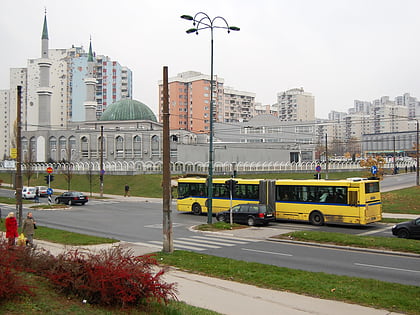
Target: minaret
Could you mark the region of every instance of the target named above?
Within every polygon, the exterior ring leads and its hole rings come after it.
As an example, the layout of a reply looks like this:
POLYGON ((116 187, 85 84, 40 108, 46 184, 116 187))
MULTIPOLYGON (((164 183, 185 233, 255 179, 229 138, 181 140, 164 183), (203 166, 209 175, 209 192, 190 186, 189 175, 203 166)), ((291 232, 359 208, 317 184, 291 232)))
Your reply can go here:
POLYGON ((50 87, 50 68, 52 64, 51 60, 48 59, 48 50, 49 42, 47 25, 46 12, 45 12, 44 21, 42 35, 42 46, 41 57, 38 61, 39 71, 39 87, 37 91, 38 97, 38 129, 50 129, 51 120, 50 116, 51 110, 51 102, 52 90, 50 87))
POLYGON ((92 46, 91 40, 90 39, 89 51, 87 65, 87 72, 86 77, 84 81, 86 85, 86 101, 84 102, 85 112, 85 121, 92 121, 96 120, 96 113, 97 103, 95 97, 96 89, 96 85, 97 81, 94 74, 94 66, 95 62, 93 57, 92 46))

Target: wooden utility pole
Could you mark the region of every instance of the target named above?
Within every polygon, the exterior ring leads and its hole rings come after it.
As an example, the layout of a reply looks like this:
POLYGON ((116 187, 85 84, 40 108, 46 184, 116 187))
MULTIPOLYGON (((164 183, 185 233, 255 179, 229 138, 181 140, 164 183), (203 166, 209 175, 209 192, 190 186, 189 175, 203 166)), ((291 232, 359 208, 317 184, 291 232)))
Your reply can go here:
POLYGON ((163 128, 163 179, 162 183, 163 191, 163 252, 169 253, 173 253, 173 243, 171 211, 170 207, 171 205, 171 189, 170 166, 170 152, 169 129, 169 103, 168 80, 168 67, 164 65, 163 70, 163 108, 162 112, 163 128))
POLYGON ((16 213, 18 220, 19 226, 22 226, 22 221, 23 223, 22 216, 22 173, 21 169, 22 159, 21 134, 21 108, 22 90, 22 86, 17 86, 17 115, 16 120, 17 124, 16 129, 17 127, 16 134, 16 143, 17 149, 16 162, 16 213))

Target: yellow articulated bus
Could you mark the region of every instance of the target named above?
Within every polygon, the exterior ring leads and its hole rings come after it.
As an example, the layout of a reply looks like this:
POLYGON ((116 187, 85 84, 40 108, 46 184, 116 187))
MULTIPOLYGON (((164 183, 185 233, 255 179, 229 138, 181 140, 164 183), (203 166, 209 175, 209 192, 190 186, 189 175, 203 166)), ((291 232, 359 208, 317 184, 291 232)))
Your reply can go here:
MULTIPOLYGON (((232 206, 242 203, 263 203, 268 205, 276 212, 276 219, 307 221, 315 225, 323 225, 324 223, 364 225, 382 220, 382 205, 378 179, 351 178, 344 180, 274 180, 252 179, 236 179, 237 183, 232 195, 232 206)), ((178 180, 178 191, 177 210, 197 214, 206 213, 207 189, 205 178, 183 178, 178 180)), ((213 183, 212 213, 228 210, 230 206, 230 192, 225 183, 229 178, 214 178, 213 183)))
MULTIPOLYGON (((207 208, 206 204, 208 190, 207 192, 206 178, 195 177, 191 178, 180 178, 178 181, 178 187, 177 210, 184 212, 192 212, 195 214, 207 213, 207 208)), ((260 180, 256 179, 235 179, 237 182, 235 189, 232 193, 232 206, 243 203, 259 203, 260 180)), ((229 179, 225 178, 213 178, 213 185, 212 213, 214 213, 229 210, 230 206, 230 192, 225 183, 229 179)))

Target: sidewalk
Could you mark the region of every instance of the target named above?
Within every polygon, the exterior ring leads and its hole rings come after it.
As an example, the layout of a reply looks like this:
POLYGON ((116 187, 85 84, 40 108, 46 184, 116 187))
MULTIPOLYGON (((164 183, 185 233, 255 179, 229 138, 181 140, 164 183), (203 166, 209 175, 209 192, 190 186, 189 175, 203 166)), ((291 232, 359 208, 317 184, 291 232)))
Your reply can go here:
MULTIPOLYGON (((351 315, 355 314, 362 315, 380 315, 399 314, 381 310, 336 301, 320 299, 292 293, 260 288, 250 285, 184 272, 174 268, 169 268, 163 278, 167 282, 176 284, 178 292, 177 296, 179 300, 191 305, 230 315, 254 315, 263 312, 267 315, 276 314, 296 315, 313 314, 322 315, 351 315)), ((49 251, 55 255, 63 251, 77 248, 84 250, 96 251, 114 246, 109 244, 90 246, 65 246, 44 241, 36 240, 37 246, 49 251)), ((135 255, 142 255, 160 251, 162 247, 153 247, 138 243, 119 242, 122 247, 132 249, 135 255)))

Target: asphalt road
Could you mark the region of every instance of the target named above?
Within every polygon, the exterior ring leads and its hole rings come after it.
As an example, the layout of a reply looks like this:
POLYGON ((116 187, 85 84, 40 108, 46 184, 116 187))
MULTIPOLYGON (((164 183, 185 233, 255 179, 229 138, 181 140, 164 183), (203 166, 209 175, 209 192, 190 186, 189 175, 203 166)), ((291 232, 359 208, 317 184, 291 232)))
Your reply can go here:
MULTIPOLYGON (((303 223, 277 222, 268 227, 257 231, 261 236, 246 236, 203 234, 190 230, 191 226, 208 222, 206 216, 198 216, 172 211, 174 249, 183 249, 220 256, 303 270, 369 278, 392 282, 420 286, 420 258, 326 248, 307 246, 266 241, 265 236, 267 231, 274 235, 296 230, 317 230, 337 232, 359 235, 370 235, 391 236, 390 229, 391 225, 378 223, 364 227, 339 226, 331 225, 318 227, 303 223)), ((93 235, 109 237, 120 240, 157 246, 161 249, 163 236, 162 231, 162 202, 140 201, 136 202, 112 200, 98 200, 92 199, 84 206, 73 206, 67 210, 32 210, 39 225, 93 235)), ((395 176, 389 181, 398 187, 405 184, 395 178, 404 178, 411 182, 410 176, 395 176)), ((15 205, 7 206, 2 205, 2 217, 15 209, 15 205)), ((12 191, 0 190, 0 195, 7 194, 13 195, 12 191)), ((25 206, 24 213, 30 210, 25 206)))
MULTIPOLYGON (((420 258, 371 253, 280 243, 266 240, 264 236, 267 231, 274 235, 294 230, 311 230, 318 229, 330 231, 339 231, 354 234, 361 234, 381 232, 385 227, 390 237, 389 226, 378 224, 367 227, 354 227, 330 226, 318 227, 301 223, 277 222, 266 228, 257 228, 257 232, 262 236, 253 237, 228 235, 203 234, 190 230, 191 226, 207 222, 206 216, 195 216, 191 214, 172 212, 174 249, 181 249, 237 259, 303 270, 376 279, 391 282, 414 285, 420 285, 420 258)), ((73 206, 68 210, 34 210, 34 215, 39 225, 99 236, 104 236, 126 241, 157 246, 161 249, 163 236, 162 231, 162 204, 158 202, 138 202, 92 199, 84 206, 73 206)), ((24 214, 29 210, 25 207, 24 214)))

